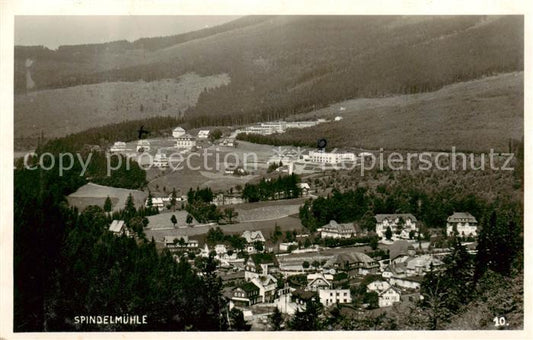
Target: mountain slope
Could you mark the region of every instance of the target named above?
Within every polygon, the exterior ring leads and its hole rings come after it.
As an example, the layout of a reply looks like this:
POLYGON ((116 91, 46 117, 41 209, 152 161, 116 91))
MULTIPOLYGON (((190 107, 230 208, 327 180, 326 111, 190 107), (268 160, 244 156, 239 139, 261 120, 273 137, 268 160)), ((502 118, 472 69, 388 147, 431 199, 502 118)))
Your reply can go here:
MULTIPOLYGON (((130 82, 141 80, 149 82, 178 77, 190 71, 202 76, 227 74, 231 80, 228 84, 202 93, 196 105, 189 107, 185 114, 189 126, 242 124, 254 121, 276 119, 322 107, 347 99, 366 97, 377 97, 433 91, 449 84, 495 74, 523 70, 523 16, 488 17, 482 16, 442 16, 438 17, 416 16, 280 16, 276 17, 243 17, 243 24, 179 39, 168 39, 157 48, 146 48, 151 40, 147 39, 141 44, 120 43, 110 46, 74 48, 74 53, 47 52, 46 58, 16 49, 16 87, 23 96, 26 82, 26 70, 23 64, 28 59, 35 60, 30 70, 35 89, 68 87, 74 85, 121 81, 130 82)), ((15 105, 15 117, 28 114, 15 105)), ((80 109, 71 113, 75 115, 88 114, 80 109)), ((50 115, 54 116, 54 107, 49 107, 50 115)))
POLYGON ((337 148, 359 147, 372 149, 433 151, 438 150, 451 152, 453 146, 459 151, 489 152, 492 148, 499 152, 507 152, 509 139, 519 140, 523 137, 524 112, 523 85, 524 87, 523 71, 492 76, 477 80, 453 84, 434 92, 378 98, 363 98, 340 102, 322 109, 295 116, 294 119, 315 119, 322 116, 331 119, 338 115, 344 117, 341 121, 321 124, 312 128, 288 130, 285 134, 261 137, 263 143, 279 145, 293 144, 302 145, 315 145, 318 138, 327 138, 328 147, 337 148))

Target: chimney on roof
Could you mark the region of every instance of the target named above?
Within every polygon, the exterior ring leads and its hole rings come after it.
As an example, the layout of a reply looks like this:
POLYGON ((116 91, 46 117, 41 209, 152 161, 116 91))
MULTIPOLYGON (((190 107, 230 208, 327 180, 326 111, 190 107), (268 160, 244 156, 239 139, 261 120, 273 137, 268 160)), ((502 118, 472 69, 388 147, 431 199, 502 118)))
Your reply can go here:
POLYGON ((261 264, 261 267, 264 275, 268 274, 268 264, 261 264))

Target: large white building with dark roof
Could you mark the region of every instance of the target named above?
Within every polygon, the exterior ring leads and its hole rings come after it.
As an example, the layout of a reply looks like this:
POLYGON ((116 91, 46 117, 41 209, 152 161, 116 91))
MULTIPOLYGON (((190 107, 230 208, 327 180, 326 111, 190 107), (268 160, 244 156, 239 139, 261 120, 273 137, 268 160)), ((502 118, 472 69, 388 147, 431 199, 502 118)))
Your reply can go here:
POLYGON ((176 147, 179 148, 185 148, 189 149, 195 146, 196 146, 196 138, 186 133, 186 134, 180 136, 175 139, 176 141, 176 147))
POLYGON ((174 138, 178 138, 184 135, 185 135, 186 131, 182 128, 180 127, 176 127, 175 129, 174 127, 172 134, 174 138))
POLYGON ((321 238, 352 238, 355 234, 355 229, 352 223, 340 224, 333 220, 321 228, 321 238))
POLYGON ((407 231, 407 235, 411 231, 418 231, 417 225, 417 220, 415 216, 409 213, 404 214, 379 214, 375 215, 376 223, 376 234, 381 238, 385 238, 385 232, 389 226, 394 235, 399 226, 404 230, 404 236, 407 231))
POLYGON ((478 223, 475 217, 468 212, 455 212, 450 216, 448 217, 446 230, 448 237, 455 233, 459 236, 477 236, 478 223))

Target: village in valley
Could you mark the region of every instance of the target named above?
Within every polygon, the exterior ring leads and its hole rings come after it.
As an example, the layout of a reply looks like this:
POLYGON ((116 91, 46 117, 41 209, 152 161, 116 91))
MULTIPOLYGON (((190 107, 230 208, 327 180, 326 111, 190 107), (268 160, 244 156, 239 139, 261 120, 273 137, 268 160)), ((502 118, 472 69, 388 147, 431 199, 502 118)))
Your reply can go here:
MULTIPOLYGON (((364 229, 357 223, 338 223, 334 219, 312 231, 302 225, 299 215, 303 202, 331 192, 316 187, 313 175, 324 173, 326 164, 329 170, 337 171, 348 162, 355 162, 369 152, 354 153, 308 149, 304 152, 288 147, 281 153, 274 148, 270 152, 263 146, 237 140, 237 134, 251 132, 265 135, 284 132, 286 128, 302 128, 328 122, 320 119, 312 122, 268 122, 229 132, 227 136, 216 130, 200 130, 194 136, 180 127, 174 128, 170 137, 128 143, 116 142, 108 151, 133 157, 140 153, 152 153, 153 161, 148 172, 152 177, 146 191, 121 190, 89 183, 69 196, 69 201, 82 207, 96 198, 89 196, 96 192, 97 197, 116 204, 110 204, 108 211, 119 210, 130 204, 141 206, 154 213, 146 218, 143 233, 148 239, 152 239, 161 251, 169 251, 177 261, 188 261, 193 266, 202 258, 213 258, 217 265, 216 272, 223 282, 223 295, 230 309, 238 308, 253 330, 273 330, 269 320, 275 311, 289 318, 298 311, 305 311, 308 302, 318 302, 326 309, 337 308, 340 313, 350 316, 399 309, 402 305, 415 303, 424 298, 420 293, 421 283, 426 273, 442 269, 443 258, 451 252, 450 248, 432 246, 430 241, 437 236, 460 237, 471 255, 476 253, 477 219, 467 211, 452 213, 440 231, 425 229, 423 234, 416 216, 411 213, 375 214, 373 230, 364 229), (206 148, 224 152, 257 152, 262 156, 247 168, 234 164, 211 172, 199 171, 195 175, 204 177, 196 188, 185 189, 191 182, 180 183, 179 170, 170 170, 168 153, 186 154, 206 148), (282 193, 272 199, 257 201, 242 194, 247 182, 270 181, 282 176, 295 176, 298 180, 290 197, 282 193), (195 196, 207 196, 202 203, 214 206, 218 214, 214 220, 195 215, 189 207, 195 204, 195 196), (218 191, 213 191, 206 183, 211 183, 218 191)), ((124 220, 113 220, 108 231, 118 236, 138 237, 124 220)))
POLYGON ((33 46, 17 41, 14 48, 13 267, 6 282, 13 280, 13 332, 64 332, 301 331, 524 330, 524 187, 526 170, 524 135, 524 15, 375 16, 369 15, 132 16, 87 16, 87 30, 135 26, 138 37, 119 37, 113 42, 107 33, 94 34, 97 43, 83 40, 47 46, 44 37, 60 37, 51 27, 71 21, 73 37, 77 35, 79 16, 15 16, 19 26, 38 38, 33 46), (174 30, 189 19, 198 23, 180 32, 174 30), (150 28, 168 27, 170 32, 148 34, 150 28))

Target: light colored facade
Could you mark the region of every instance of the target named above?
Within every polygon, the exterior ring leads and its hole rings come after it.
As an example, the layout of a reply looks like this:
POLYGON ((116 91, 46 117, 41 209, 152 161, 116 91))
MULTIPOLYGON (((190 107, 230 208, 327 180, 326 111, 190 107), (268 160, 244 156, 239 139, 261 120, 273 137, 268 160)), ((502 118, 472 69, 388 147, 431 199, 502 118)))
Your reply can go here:
POLYGON ((418 232, 417 223, 417 219, 411 214, 375 214, 376 224, 376 234, 381 238, 385 238, 385 233, 388 227, 390 227, 394 237, 398 237, 395 232, 400 224, 401 220, 403 223, 402 231, 405 230, 408 236, 410 231, 418 232))
POLYGON ((321 274, 310 274, 307 276, 308 282, 308 283, 305 289, 305 290, 310 291, 317 291, 320 289, 328 289, 332 288, 332 285, 330 281, 334 280, 333 279, 332 275, 329 275, 329 280, 325 275, 321 274))
POLYGON ((139 140, 137 144, 136 151, 139 152, 146 152, 150 151, 150 142, 147 140, 139 140))
POLYGON ((176 138, 176 147, 179 148, 184 148, 189 149, 196 146, 196 138, 188 134, 185 134, 181 136, 176 138))
POLYGON ((352 301, 351 295, 349 289, 319 289, 318 292, 320 301, 324 306, 328 307, 334 305, 338 303, 340 304, 345 303, 351 303, 352 301))
POLYGON ((406 289, 410 289, 419 290, 421 285, 421 277, 402 277, 394 276, 389 279, 389 282, 391 285, 406 289))
POLYGON ((157 167, 162 168, 168 167, 168 158, 166 154, 164 153, 159 153, 159 152, 154 156, 154 160, 153 165, 157 167))
POLYGON ((259 289, 260 302, 265 303, 269 303, 273 302, 276 296, 277 283, 277 279, 270 274, 266 274, 258 277, 252 278, 251 282, 255 284, 259 289))
POLYGON ((200 130, 197 135, 198 139, 207 139, 209 137, 210 131, 211 130, 200 130))
MULTIPOLYGON (((165 197, 166 198, 160 197, 152 197, 152 207, 157 208, 158 208, 159 211, 162 211, 165 207, 165 203, 168 203, 168 199, 165 197)), ((148 207, 149 203, 149 199, 147 198, 145 202, 145 206, 148 207)))
POLYGON ((172 134, 174 138, 178 138, 184 135, 185 135, 186 131, 182 128, 180 127, 176 127, 175 129, 174 127, 172 134))
POLYGON ((225 245, 223 244, 217 244, 214 249, 217 255, 222 255, 227 253, 227 249, 225 245))
POLYGON ((355 162, 356 158, 355 153, 344 153, 330 152, 314 151, 310 151, 307 158, 311 162, 316 163, 337 164, 345 162, 355 162))
POLYGON ((306 128, 318 125, 320 123, 317 121, 296 121, 292 122, 287 122, 286 124, 286 128, 306 128))
POLYGON ((126 226, 125 222, 122 220, 113 220, 111 224, 110 223, 109 231, 118 236, 122 235, 126 235, 129 236, 130 234, 128 229, 126 226))
POLYGON ((448 236, 452 236, 456 231, 459 236, 477 236, 478 222, 475 217, 468 212, 455 212, 450 216, 448 217, 446 231, 448 236))
POLYGON ((355 229, 352 223, 340 224, 333 220, 328 223, 330 224, 324 225, 321 229, 321 238, 352 238, 355 234, 355 229))
POLYGON ((282 252, 288 252, 290 247, 292 246, 296 246, 299 244, 296 242, 284 242, 279 244, 279 251, 282 252))
POLYGON ((264 243, 265 241, 265 239, 261 231, 251 231, 245 230, 241 236, 246 239, 247 243, 253 243, 257 241, 264 243))
POLYGON ((114 145, 110 148, 110 152, 115 153, 123 152, 126 151, 126 143, 124 142, 118 141, 113 144, 114 145))
POLYGON ((384 291, 391 287, 391 285, 389 282, 380 280, 377 280, 372 282, 367 285, 367 289, 368 291, 372 291, 379 292, 384 291))
POLYGON ((389 288, 379 294, 378 303, 379 307, 389 307, 396 303, 400 302, 401 296, 399 290, 393 287, 389 287, 389 288))
POLYGON ((164 239, 164 243, 166 247, 171 249, 174 248, 198 248, 199 244, 200 243, 196 240, 189 240, 188 236, 186 235, 182 235, 184 236, 165 236, 164 239))

